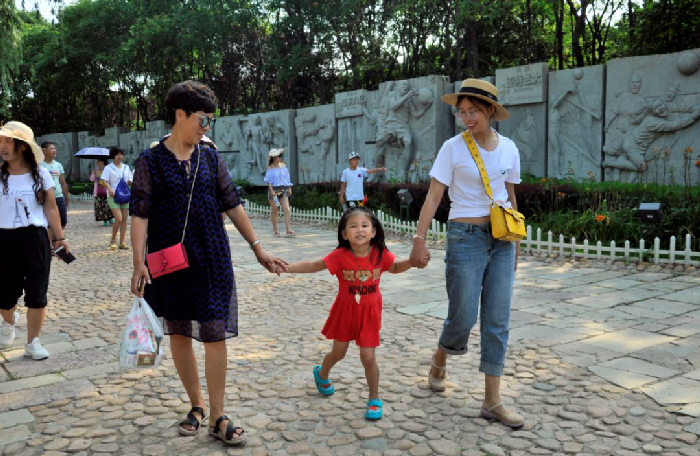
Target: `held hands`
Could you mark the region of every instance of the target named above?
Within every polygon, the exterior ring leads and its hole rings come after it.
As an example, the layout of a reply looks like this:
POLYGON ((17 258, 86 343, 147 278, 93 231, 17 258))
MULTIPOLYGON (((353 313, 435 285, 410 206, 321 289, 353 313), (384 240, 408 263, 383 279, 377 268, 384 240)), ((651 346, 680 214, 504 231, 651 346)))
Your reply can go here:
POLYGON ((430 253, 425 244, 424 240, 416 238, 414 241, 410 256, 410 262, 412 267, 416 267, 421 269, 425 268, 428 264, 430 260, 430 253))
POLYGON ((151 280, 148 269, 146 264, 140 264, 136 266, 135 265, 131 281, 131 292, 138 297, 142 298, 144 294, 145 284, 151 284, 151 280))
POLYGON ((287 270, 288 262, 276 257, 272 256, 261 247, 254 249, 257 261, 270 272, 278 275, 279 276, 281 272, 285 272, 287 270))

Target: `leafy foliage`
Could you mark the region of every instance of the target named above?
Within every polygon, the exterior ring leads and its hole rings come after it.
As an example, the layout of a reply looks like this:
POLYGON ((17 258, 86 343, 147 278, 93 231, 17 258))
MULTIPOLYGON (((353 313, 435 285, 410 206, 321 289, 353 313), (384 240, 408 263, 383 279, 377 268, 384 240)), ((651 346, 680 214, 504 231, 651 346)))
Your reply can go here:
POLYGON ((219 99, 220 116, 331 103, 336 92, 360 89, 376 89, 381 82, 435 74, 446 74, 454 80, 491 75, 497 68, 546 61, 555 69, 602 63, 611 58, 700 47, 700 3, 694 0, 591 0, 451 0, 345 0, 338 2, 301 0, 81 0, 61 8, 62 0, 43 0, 58 10, 55 22, 48 22, 36 13, 17 12, 11 0, 0 2, 0 118, 21 118, 41 134, 60 131, 90 130, 99 133, 105 126, 142 127, 146 121, 164 118, 163 97, 173 82, 195 78, 213 87, 219 99))

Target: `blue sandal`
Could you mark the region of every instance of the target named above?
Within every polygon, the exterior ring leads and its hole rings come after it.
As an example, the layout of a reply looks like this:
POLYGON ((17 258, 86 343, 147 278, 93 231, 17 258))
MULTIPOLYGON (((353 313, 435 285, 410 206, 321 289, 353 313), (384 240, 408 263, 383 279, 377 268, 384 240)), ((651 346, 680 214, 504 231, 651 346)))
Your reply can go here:
POLYGON ((383 408, 383 402, 379 399, 370 399, 367 403, 367 407, 366 411, 365 418, 369 420, 378 420, 382 418, 383 408))
POLYGON ((332 395, 334 392, 334 386, 330 379, 322 379, 320 376, 320 370, 321 366, 316 365, 313 369, 313 373, 315 382, 317 388, 320 393, 326 396, 332 395))

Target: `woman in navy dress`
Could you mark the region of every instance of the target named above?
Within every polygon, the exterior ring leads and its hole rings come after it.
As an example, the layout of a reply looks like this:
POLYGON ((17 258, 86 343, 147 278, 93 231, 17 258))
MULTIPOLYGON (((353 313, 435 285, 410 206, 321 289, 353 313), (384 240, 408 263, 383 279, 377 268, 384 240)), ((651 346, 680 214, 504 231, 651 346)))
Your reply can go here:
POLYGON ((136 162, 130 204, 132 220, 131 234, 134 268, 131 285, 133 294, 143 296, 163 322, 165 331, 170 337, 173 360, 190 400, 192 409, 178 427, 182 435, 195 435, 206 415, 192 339, 203 342, 205 349, 205 371, 209 394, 209 433, 231 444, 242 443, 248 437, 243 429, 234 425, 223 412, 227 358, 226 340, 238 335, 237 299, 228 238, 221 215, 226 213, 253 250, 259 263, 273 273, 285 269, 286 263, 268 254, 257 239, 224 163, 215 151, 199 140, 215 122, 216 98, 212 90, 201 83, 186 81, 173 85, 166 97, 166 108, 169 120, 174 126, 171 135, 140 155, 136 162), (145 251, 154 252, 175 245, 181 241, 185 220, 187 220, 184 241, 189 263, 188 268, 152 279, 144 260, 145 251), (192 195, 188 211, 190 190, 192 195))

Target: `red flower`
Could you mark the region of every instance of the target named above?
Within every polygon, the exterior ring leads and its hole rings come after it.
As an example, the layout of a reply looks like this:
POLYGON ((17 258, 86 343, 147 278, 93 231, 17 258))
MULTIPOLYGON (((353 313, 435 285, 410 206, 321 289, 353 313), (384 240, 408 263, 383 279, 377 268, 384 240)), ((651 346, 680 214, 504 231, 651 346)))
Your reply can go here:
POLYGON ((597 215, 595 218, 596 221, 599 222, 603 222, 606 218, 606 216, 604 215, 597 215))

